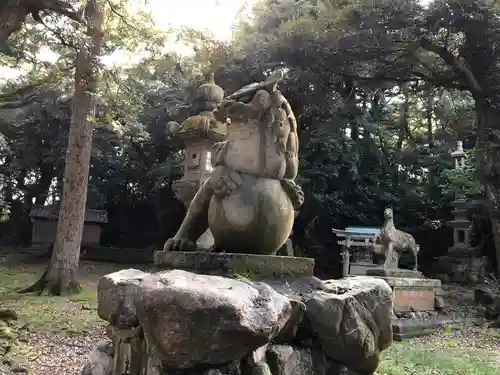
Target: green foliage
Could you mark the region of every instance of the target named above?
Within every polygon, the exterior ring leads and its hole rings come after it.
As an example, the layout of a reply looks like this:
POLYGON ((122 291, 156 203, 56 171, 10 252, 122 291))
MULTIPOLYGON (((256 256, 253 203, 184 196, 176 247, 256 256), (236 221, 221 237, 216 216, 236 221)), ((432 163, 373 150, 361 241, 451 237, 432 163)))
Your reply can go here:
POLYGON ((447 169, 442 172, 443 183, 441 186, 443 193, 451 197, 456 194, 465 198, 471 198, 476 197, 483 192, 483 185, 478 181, 475 165, 474 149, 473 149, 466 152, 466 166, 462 169, 447 169))
POLYGON ((242 268, 243 269, 237 269, 232 271, 232 277, 237 280, 245 282, 250 282, 255 281, 255 276, 253 272, 251 270, 242 268))
MULTIPOLYGON (((247 71, 264 67, 282 66, 287 69, 286 94, 294 106, 301 128, 301 181, 305 188, 306 200, 294 229, 294 236, 305 253, 326 255, 322 248, 331 247, 334 240, 327 234, 331 227, 341 228, 347 225, 381 225, 383 208, 389 204, 395 208, 397 226, 408 230, 418 227, 429 231, 425 238, 430 238, 431 228, 439 228, 449 216, 449 204, 457 187, 469 197, 481 194, 486 178, 493 186, 498 179, 495 142, 498 115, 496 107, 485 107, 483 114, 476 111, 485 94, 494 104, 499 91, 498 79, 498 7, 489 1, 469 2, 459 0, 435 1, 424 7, 419 1, 398 0, 356 1, 307 0, 298 2, 287 0, 265 0, 255 3, 254 18, 240 21, 233 43, 246 58, 247 71), (488 121, 480 131, 490 134, 485 146, 488 151, 483 162, 475 163, 471 155, 469 168, 460 172, 452 170, 452 161, 449 153, 457 140, 462 140, 470 150, 478 138, 478 121, 488 121), (476 171, 476 165, 487 167, 484 171, 476 171), (465 58, 466 65, 462 66, 458 56, 465 58)), ((427 247, 448 247, 437 239, 423 246, 423 252, 430 251, 427 247)))
MULTIPOLYGON (((315 256, 320 264, 340 264, 331 227, 342 228, 348 225, 380 226, 384 207, 393 206, 398 228, 421 231, 422 252, 434 253, 433 248, 448 248, 447 239, 440 231, 444 221, 449 219, 450 202, 456 189, 469 198, 481 193, 486 180, 496 190, 498 130, 498 50, 499 8, 489 1, 445 0, 424 6, 417 0, 338 1, 326 0, 263 0, 255 3, 251 20, 239 15, 231 43, 214 40, 205 33, 187 28, 158 32, 148 13, 128 14, 125 0, 115 0, 106 6, 105 41, 101 81, 98 91, 88 202, 91 208, 106 208, 110 213, 108 243, 115 245, 136 241, 141 246, 162 241, 176 230, 183 212, 169 185, 179 176, 180 144, 166 135, 165 126, 170 120, 181 121, 190 115, 192 97, 205 72, 215 71, 217 83, 230 93, 251 82, 261 80, 277 66, 285 68, 287 74, 280 88, 291 103, 299 122, 300 150, 299 181, 306 195, 294 229, 294 241, 301 254, 315 256), (450 150, 462 139, 469 156, 468 169, 453 171, 450 150), (109 63, 118 54, 137 57, 120 65, 109 63), (485 140, 484 155, 473 151, 480 134, 485 140), (189 56, 181 56, 165 46, 171 45, 194 52, 189 56), (464 66, 478 79, 480 91, 467 78, 464 66), (457 65, 459 55, 466 59, 466 66, 457 65), (489 122, 480 129, 481 118, 489 122), (473 161, 476 156, 484 159, 481 163, 473 161), (136 230, 138 220, 144 228, 136 230), (485 170, 476 171, 476 164, 485 170)), ((46 19, 53 31, 30 23, 11 39, 11 51, 22 45, 23 54, 4 56, 4 64, 25 61, 28 72, 24 77, 5 83, 0 101, 0 131, 6 136, 8 147, 1 150, 2 176, 7 177, 8 189, 2 191, 4 203, 20 220, 34 201, 41 203, 58 199, 71 111, 72 70, 75 60, 75 49, 83 39, 82 30, 62 24, 56 14, 46 19), (36 56, 41 46, 57 54, 55 62, 40 61, 36 56), (9 94, 28 85, 34 88, 18 94, 9 94)))

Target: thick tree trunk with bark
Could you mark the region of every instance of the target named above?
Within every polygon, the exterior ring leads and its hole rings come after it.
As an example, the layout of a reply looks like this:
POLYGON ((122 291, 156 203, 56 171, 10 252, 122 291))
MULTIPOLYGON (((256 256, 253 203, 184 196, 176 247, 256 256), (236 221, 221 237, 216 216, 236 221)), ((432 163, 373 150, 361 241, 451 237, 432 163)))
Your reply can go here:
POLYGON ((28 14, 32 14, 37 19, 40 11, 51 11, 65 16, 78 22, 82 22, 80 12, 75 11, 72 6, 68 2, 61 0, 0 0, 0 44, 5 43, 11 34, 21 29, 22 26, 28 14))
POLYGON ((80 289, 77 278, 77 274, 85 214, 93 129, 93 124, 90 118, 93 113, 94 97, 98 80, 99 58, 103 37, 102 27, 103 23, 103 5, 102 0, 88 0, 85 13, 88 24, 87 34, 88 38, 83 42, 77 57, 77 62, 75 76, 75 89, 72 104, 72 113, 63 183, 63 191, 60 208, 56 237, 52 254, 48 268, 40 281, 25 291, 34 291, 59 295, 74 292, 80 289))
MULTIPOLYGON (((434 146, 434 134, 433 125, 434 105, 434 101, 435 91, 432 86, 429 86, 426 91, 426 106, 425 111, 426 115, 427 135, 427 140, 429 147, 430 154, 432 155, 434 146)), ((429 183, 431 191, 436 189, 438 178, 438 172, 437 167, 433 165, 429 171, 429 183)))
MULTIPOLYGON (((482 97, 475 97, 476 107, 476 120, 477 124, 476 131, 476 168, 480 173, 480 177, 484 183, 485 195, 485 199, 489 207, 494 210, 498 207, 499 197, 498 182, 493 183, 493 180, 497 180, 495 171, 500 161, 499 160, 497 151, 492 151, 487 145, 486 130, 493 129, 498 117, 482 97)), ((495 249, 497 274, 500 274, 500 222, 493 213, 490 218, 495 249)))
POLYGON ((402 150, 404 141, 408 139, 410 135, 408 129, 409 106, 410 96, 410 88, 408 84, 406 84, 401 87, 401 90, 404 96, 404 100, 402 104, 398 122, 398 139, 396 143, 396 149, 399 155, 402 150))
POLYGON ((23 23, 26 17, 29 13, 26 5, 24 0, 7 0, 6 3, 0 6, 0 43, 4 43, 8 38, 11 34, 21 29, 23 23))

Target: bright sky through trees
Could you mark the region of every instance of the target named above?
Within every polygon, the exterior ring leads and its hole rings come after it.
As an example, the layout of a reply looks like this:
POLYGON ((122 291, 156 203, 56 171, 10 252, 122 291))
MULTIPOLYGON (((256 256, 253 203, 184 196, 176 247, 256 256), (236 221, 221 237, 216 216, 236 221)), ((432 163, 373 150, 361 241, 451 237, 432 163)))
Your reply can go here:
MULTIPOLYGON (((158 29, 166 29, 170 26, 178 27, 184 25, 203 30, 207 29, 218 39, 229 39, 231 36, 231 26, 235 17, 242 6, 246 3, 252 4, 252 0, 149 0, 147 7, 152 13, 158 29)), ((137 2, 142 0, 133 0, 137 2)))
MULTIPOLYGON (((140 8, 150 11, 158 29, 163 30, 168 30, 170 26, 175 28, 185 26, 200 30, 208 30, 215 38, 226 40, 231 38, 231 27, 235 18, 242 7, 247 3, 250 9, 253 0, 143 0, 130 0, 131 11, 140 8)), ((12 69, 8 67, 0 67, 0 79, 11 79, 23 73, 18 69, 12 69)), ((42 47, 39 54, 39 59, 53 62, 58 58, 53 52, 46 48, 42 47)), ((106 59, 105 63, 116 63, 120 64, 120 60, 131 61, 131 57, 120 54, 116 54, 106 59)))

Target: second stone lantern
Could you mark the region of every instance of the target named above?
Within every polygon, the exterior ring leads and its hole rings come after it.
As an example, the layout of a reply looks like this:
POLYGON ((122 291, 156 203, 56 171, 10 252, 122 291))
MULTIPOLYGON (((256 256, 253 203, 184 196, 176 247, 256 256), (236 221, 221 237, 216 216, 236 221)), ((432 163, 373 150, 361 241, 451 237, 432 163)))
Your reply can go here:
MULTIPOLYGON (((212 158, 215 152, 214 145, 218 142, 224 141, 227 134, 227 125, 216 120, 212 113, 223 100, 224 96, 224 90, 215 84, 214 75, 212 74, 207 77, 207 82, 201 85, 197 90, 193 105, 193 115, 189 117, 180 124, 174 121, 167 123, 167 131, 169 135, 183 142, 184 164, 183 178, 172 183, 172 188, 176 196, 180 200, 188 207, 199 188, 212 173, 212 158)), ((213 245, 213 237, 209 229, 198 239, 197 247, 207 249, 213 245)))

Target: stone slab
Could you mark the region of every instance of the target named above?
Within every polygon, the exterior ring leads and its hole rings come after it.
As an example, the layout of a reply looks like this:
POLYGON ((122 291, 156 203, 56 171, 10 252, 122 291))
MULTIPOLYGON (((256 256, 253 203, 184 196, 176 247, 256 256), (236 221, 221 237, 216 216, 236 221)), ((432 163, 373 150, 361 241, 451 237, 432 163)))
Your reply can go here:
POLYGON ((435 319, 423 320, 421 321, 409 319, 395 319, 392 324, 393 334, 393 341, 400 341, 411 338, 424 336, 432 334, 439 329, 449 325, 455 326, 459 321, 449 319, 445 319, 433 318, 435 319))
POLYGON ((441 288, 441 281, 438 279, 417 278, 395 277, 380 277, 388 283, 390 287, 408 288, 406 289, 413 288, 431 288, 436 289, 441 288))
POLYGON ((281 256, 275 256, 251 254, 221 253, 214 253, 194 251, 190 252, 175 252, 157 251, 154 255, 154 261, 156 266, 163 269, 180 269, 205 272, 222 271, 225 273, 234 273, 244 275, 248 274, 262 277, 309 276, 313 276, 315 260, 312 258, 281 256))
POLYGON ((400 277, 379 277, 386 281, 393 291, 394 309, 396 313, 402 312, 421 311, 433 311, 435 308, 435 300, 436 294, 441 288, 441 284, 440 280, 434 279, 406 278, 400 277))
POLYGON ((389 269, 378 267, 375 268, 371 268, 366 270, 366 275, 370 276, 387 277, 395 277, 416 278, 425 278, 421 272, 412 270, 404 269, 389 269))
POLYGON ((367 275, 367 270, 372 269, 379 266, 372 263, 366 262, 354 262, 350 264, 349 276, 363 276, 367 275))
POLYGON ((415 311, 430 311, 434 310, 435 304, 435 291, 432 289, 415 288, 409 289, 404 289, 394 288, 393 291, 394 307, 394 311, 398 312, 415 311))

